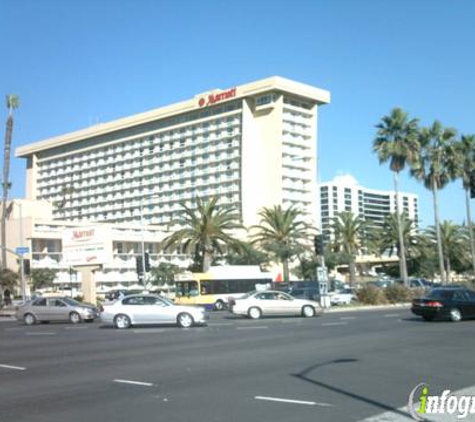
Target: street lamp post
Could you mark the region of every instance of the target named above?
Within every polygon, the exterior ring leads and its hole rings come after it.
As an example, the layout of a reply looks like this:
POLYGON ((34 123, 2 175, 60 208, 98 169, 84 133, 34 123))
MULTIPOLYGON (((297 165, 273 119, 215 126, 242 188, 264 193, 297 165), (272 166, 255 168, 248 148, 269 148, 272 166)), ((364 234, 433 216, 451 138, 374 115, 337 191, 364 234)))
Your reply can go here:
POLYGON ((143 207, 143 203, 144 199, 150 199, 155 198, 159 195, 155 194, 153 194, 145 197, 142 197, 140 201, 140 214, 141 236, 141 251, 142 273, 142 283, 145 287, 146 283, 146 279, 145 258, 145 235, 144 230, 143 207))

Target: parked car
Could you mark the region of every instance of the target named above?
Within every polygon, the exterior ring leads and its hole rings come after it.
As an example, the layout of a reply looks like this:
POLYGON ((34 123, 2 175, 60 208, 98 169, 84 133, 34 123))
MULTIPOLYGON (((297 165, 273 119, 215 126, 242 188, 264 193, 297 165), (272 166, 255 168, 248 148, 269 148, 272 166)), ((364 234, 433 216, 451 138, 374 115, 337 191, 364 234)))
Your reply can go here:
POLYGON ((100 313, 100 317, 102 322, 113 325, 117 328, 122 329, 128 328, 134 325, 159 324, 176 324, 181 327, 186 328, 196 324, 204 324, 208 318, 208 315, 203 307, 185 306, 180 306, 176 305, 171 301, 163 297, 157 295, 145 294, 138 294, 136 295, 130 295, 111 303, 106 303, 101 306, 100 313))
POLYGON ((356 295, 352 289, 351 288, 347 288, 340 291, 332 292, 330 294, 330 299, 331 305, 349 305, 349 304, 357 299, 356 295))
POLYGON ((253 319, 258 319, 264 316, 287 315, 291 315, 309 317, 314 317, 317 313, 321 313, 321 308, 319 303, 314 301, 295 298, 285 292, 273 290, 268 290, 264 291, 254 291, 247 294, 243 297, 230 302, 229 307, 230 312, 237 315, 247 316, 253 319))
MULTIPOLYGON (((423 278, 411 278, 409 279, 408 280, 408 286, 411 288, 421 288, 428 289, 434 287, 433 283, 423 278)), ((403 284, 403 279, 399 279, 395 281, 399 284, 403 284)))
POLYGON ((32 301, 18 307, 16 311, 16 318, 23 321, 27 325, 32 325, 38 322, 67 321, 75 324, 83 321, 92 322, 98 315, 98 310, 94 306, 82 303, 67 297, 38 297, 32 301))
POLYGON ((463 287, 439 287, 431 290, 425 297, 414 299, 412 303, 411 311, 416 315, 421 316, 427 321, 431 321, 435 319, 449 319, 454 322, 458 322, 462 319, 475 318, 475 292, 463 287))

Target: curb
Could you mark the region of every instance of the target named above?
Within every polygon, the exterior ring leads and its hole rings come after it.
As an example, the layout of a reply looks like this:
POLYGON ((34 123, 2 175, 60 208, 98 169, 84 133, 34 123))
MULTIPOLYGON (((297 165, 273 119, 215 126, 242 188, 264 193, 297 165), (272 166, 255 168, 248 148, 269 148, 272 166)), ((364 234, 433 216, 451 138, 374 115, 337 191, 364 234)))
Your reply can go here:
POLYGON ((403 304, 381 305, 370 305, 354 307, 336 307, 324 308, 324 312, 327 313, 352 312, 365 311, 392 310, 407 309, 411 307, 410 303, 401 303, 403 304))

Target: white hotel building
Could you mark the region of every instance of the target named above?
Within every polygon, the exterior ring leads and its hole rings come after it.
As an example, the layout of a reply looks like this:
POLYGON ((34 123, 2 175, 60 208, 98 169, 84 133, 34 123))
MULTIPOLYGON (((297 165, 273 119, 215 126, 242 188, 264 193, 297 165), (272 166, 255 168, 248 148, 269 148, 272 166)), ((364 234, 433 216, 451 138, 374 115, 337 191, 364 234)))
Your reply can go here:
MULTIPOLYGON (((396 197, 394 191, 385 191, 370 189, 361 186, 354 177, 348 175, 336 176, 332 181, 319 184, 319 192, 318 196, 320 207, 319 209, 323 233, 327 241, 331 236, 331 225, 332 219, 338 213, 344 211, 352 212, 354 215, 359 216, 374 227, 381 226, 388 215, 392 213, 396 213, 396 197)), ((409 218, 414 221, 417 227, 418 219, 418 195, 399 191, 400 210, 406 212, 409 218)))
POLYGON ((295 205, 307 213, 309 220, 317 225, 317 137, 318 107, 330 102, 330 92, 279 77, 273 77, 224 90, 215 90, 197 95, 190 100, 37 142, 17 148, 15 156, 27 159, 26 196, 23 219, 30 214, 32 219, 19 222, 18 210, 14 212, 16 223, 8 234, 9 247, 30 246, 32 267, 52 267, 63 271, 58 278, 67 280, 68 263, 62 257, 61 231, 65 228, 102 224, 109 226, 114 260, 106 264, 96 278, 97 282, 129 284, 136 279, 134 257, 141 253, 141 241, 145 230, 147 247, 155 264, 164 261, 188 265, 188 256, 164 256, 158 245, 168 231, 178 229, 171 223, 180 216, 181 202, 193 207, 196 196, 205 199, 217 195, 222 205, 232 205, 238 211, 245 227, 258 223, 258 212, 264 207, 295 205), (50 205, 43 219, 31 201, 50 205), (23 239, 29 239, 27 245, 18 239, 18 225, 25 224, 23 239))
POLYGON ((93 222, 130 223, 140 221, 143 204, 143 223, 156 225, 168 229, 181 210, 180 202, 192 206, 196 197, 207 198, 218 195, 221 204, 234 206, 240 214, 243 224, 247 226, 258 223, 257 214, 262 207, 295 205, 304 210, 312 221, 317 222, 316 168, 318 107, 330 102, 330 92, 279 77, 272 77, 224 90, 215 90, 197 95, 191 99, 169 106, 84 129, 20 147, 16 151, 16 156, 27 159, 26 199, 48 201, 55 205, 52 218, 76 222, 93 222))

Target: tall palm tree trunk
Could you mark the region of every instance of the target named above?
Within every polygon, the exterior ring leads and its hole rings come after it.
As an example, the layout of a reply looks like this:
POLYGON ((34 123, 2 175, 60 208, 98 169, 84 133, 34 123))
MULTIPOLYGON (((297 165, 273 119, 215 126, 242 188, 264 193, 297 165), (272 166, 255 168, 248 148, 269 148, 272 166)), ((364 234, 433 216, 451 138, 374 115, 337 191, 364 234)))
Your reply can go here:
POLYGON ((444 259, 442 243, 441 233, 439 221, 438 210, 438 189, 436 180, 433 180, 432 183, 433 202, 434 210, 434 216, 436 232, 437 241, 437 245, 439 264, 439 268, 441 280, 442 284, 446 284, 446 280, 444 263, 444 259))
POLYGON ((289 282, 290 278, 289 262, 288 259, 284 259, 283 262, 283 281, 285 282, 289 282))
POLYGON ((469 237, 471 254, 472 262, 472 268, 474 275, 474 280, 475 278, 475 249, 473 232, 472 221, 471 217, 470 196, 469 189, 465 189, 466 201, 466 209, 468 225, 469 237))
POLYGON ((11 145, 13 125, 13 118, 11 112, 6 123, 4 152, 2 194, 2 203, 1 226, 1 243, 2 247, 1 256, 1 267, 5 269, 7 265, 6 238, 6 228, 7 208, 7 204, 9 185, 9 178, 10 156, 11 145))
POLYGON ((399 259, 400 275, 403 280, 404 285, 408 286, 408 280, 406 259, 404 238, 403 233, 399 200, 398 179, 398 172, 394 172, 394 183, 396 200, 396 204, 397 222, 398 228, 399 246, 398 244, 399 259))
POLYGON ((349 268, 350 278, 349 282, 350 286, 354 286, 356 282, 356 267, 355 260, 353 256, 350 257, 349 268))

